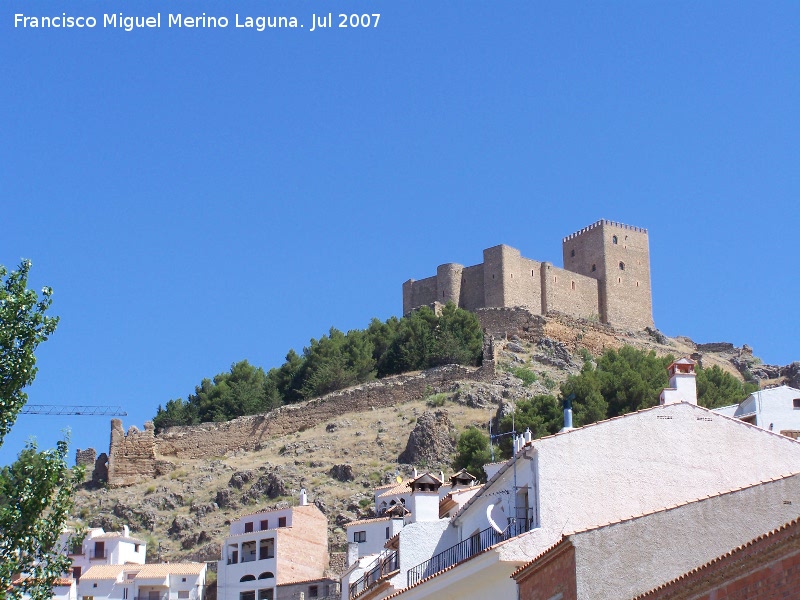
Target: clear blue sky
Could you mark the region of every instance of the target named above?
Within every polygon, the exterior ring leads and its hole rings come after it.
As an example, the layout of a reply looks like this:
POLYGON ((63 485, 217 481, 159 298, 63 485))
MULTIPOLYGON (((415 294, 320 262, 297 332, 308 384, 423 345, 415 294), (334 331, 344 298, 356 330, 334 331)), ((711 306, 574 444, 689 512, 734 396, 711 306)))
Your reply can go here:
MULTIPOLYGON (((122 405, 129 413, 123 424, 142 426, 169 399, 190 395, 196 384, 244 358, 267 369, 334 326, 346 331, 401 312, 401 282, 432 275, 440 262, 476 264, 486 247, 506 242, 535 259, 561 264, 561 237, 604 217, 650 229, 654 322, 668 335, 750 344, 768 364, 798 361, 798 246, 800 183, 800 4, 792 2, 594 2, 356 0, 6 0, 0 9, 0 135, 1 263, 13 268, 23 256, 33 261, 33 286, 52 285, 59 330, 39 351, 39 376, 29 392, 31 403, 122 405), (228 29, 102 29, 103 12, 131 15, 204 13, 230 18, 228 29), (95 30, 14 28, 17 11, 29 16, 61 14, 95 16, 101 22, 95 30), (312 14, 381 13, 378 28, 310 30, 312 14), (236 15, 296 15, 305 28, 258 31, 234 28, 236 15)), ((22 416, 0 452, 0 465, 10 461, 30 434, 52 447, 64 426, 72 428, 72 447, 108 449, 109 418, 22 416)))

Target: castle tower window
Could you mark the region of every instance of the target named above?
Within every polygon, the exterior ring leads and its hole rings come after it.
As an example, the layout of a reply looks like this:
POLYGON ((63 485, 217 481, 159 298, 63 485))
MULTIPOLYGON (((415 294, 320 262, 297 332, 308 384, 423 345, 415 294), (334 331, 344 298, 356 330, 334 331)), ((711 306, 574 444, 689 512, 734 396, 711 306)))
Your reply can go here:
POLYGON ((618 239, 616 235, 615 234, 612 238, 612 243, 616 245, 617 243, 618 245, 618 239))
POLYGON ((618 278, 618 283, 621 283, 621 278, 618 278))
POLYGON ((574 281, 572 281, 571 284, 571 289, 574 290, 575 290, 576 286, 574 281))
POLYGON ((531 270, 531 275, 533 278, 534 274, 534 270, 531 270))
POLYGON ((573 248, 571 251, 571 257, 575 257, 575 251, 573 248))
POLYGON ((594 272, 596 271, 596 264, 593 264, 591 268, 591 271, 594 272))
POLYGON ((624 271, 625 270, 625 266, 624 262, 620 262, 619 265, 619 269, 624 271))

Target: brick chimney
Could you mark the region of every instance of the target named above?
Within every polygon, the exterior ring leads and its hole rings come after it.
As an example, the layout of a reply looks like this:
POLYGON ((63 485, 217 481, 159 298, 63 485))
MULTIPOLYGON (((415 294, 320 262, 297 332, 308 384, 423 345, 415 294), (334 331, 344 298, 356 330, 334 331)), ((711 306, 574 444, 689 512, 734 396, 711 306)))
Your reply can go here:
POLYGON ((685 357, 671 363, 668 368, 668 372, 670 377, 669 383, 670 387, 663 390, 660 396, 660 404, 663 405, 684 402, 697 405, 696 375, 694 370, 696 362, 685 357))

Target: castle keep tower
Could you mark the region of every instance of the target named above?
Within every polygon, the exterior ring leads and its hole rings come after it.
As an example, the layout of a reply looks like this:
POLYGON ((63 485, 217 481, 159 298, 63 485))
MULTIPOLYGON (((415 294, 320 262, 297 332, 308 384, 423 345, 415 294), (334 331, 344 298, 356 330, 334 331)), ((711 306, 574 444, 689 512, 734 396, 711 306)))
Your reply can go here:
POLYGON ((584 319, 596 319, 614 326, 638 330, 653 326, 649 260, 648 230, 605 220, 601 220, 563 239, 563 269, 546 262, 540 262, 522 257, 519 250, 502 244, 483 251, 483 263, 467 267, 454 263, 439 265, 436 275, 419 281, 409 280, 403 284, 403 310, 405 315, 417 307, 452 301, 461 308, 474 311, 487 308, 520 307, 534 314, 560 313, 584 319))
POLYGON ((653 327, 649 253, 648 230, 605 220, 601 220, 563 239, 563 251, 564 269, 598 279, 600 318, 605 323, 637 329, 653 327))

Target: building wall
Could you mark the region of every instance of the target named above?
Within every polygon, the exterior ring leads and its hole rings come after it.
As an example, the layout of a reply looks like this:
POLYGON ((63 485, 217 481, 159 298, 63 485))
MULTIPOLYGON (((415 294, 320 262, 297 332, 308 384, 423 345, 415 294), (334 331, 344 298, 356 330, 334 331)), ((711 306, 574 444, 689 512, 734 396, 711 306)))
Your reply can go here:
POLYGON ((653 592, 642 596, 643 600, 769 600, 781 598, 800 598, 800 527, 796 521, 778 531, 762 537, 725 555, 700 569, 681 577, 653 592))
POLYGON ((327 527, 327 520, 324 514, 312 505, 293 507, 293 519, 291 528, 281 528, 277 530, 276 549, 277 585, 299 581, 322 578, 325 570, 328 566, 327 527))
POLYGON ((155 449, 154 428, 151 422, 145 423, 144 430, 140 432, 137 428, 132 426, 126 435, 123 429, 121 420, 112 418, 108 466, 108 479, 111 487, 129 485, 151 478, 155 472, 155 449))
POLYGON ((575 552, 574 547, 567 542, 561 551, 541 565, 537 565, 535 569, 521 573, 516 579, 519 587, 519 600, 551 600, 554 596, 562 600, 577 600, 575 552))
POLYGON ((403 309, 405 314, 417 307, 450 300, 468 310, 503 307, 526 307, 533 314, 561 313, 585 319, 595 318, 618 327, 640 329, 653 326, 649 257, 648 231, 640 228, 602 220, 563 239, 564 269, 522 257, 519 250, 503 244, 483 251, 483 264, 466 267, 451 262, 438 267, 436 276, 418 281, 410 280, 403 284, 403 309))

